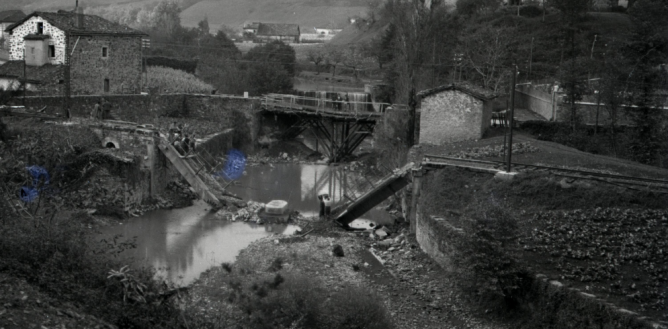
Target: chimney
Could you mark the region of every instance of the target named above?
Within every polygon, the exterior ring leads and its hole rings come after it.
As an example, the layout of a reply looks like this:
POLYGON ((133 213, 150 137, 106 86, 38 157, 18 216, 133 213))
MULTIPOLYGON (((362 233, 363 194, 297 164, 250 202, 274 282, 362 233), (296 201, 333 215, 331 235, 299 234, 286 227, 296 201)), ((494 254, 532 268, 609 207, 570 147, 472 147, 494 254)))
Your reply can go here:
POLYGON ((80 30, 83 30, 84 28, 84 17, 83 8, 78 6, 79 1, 77 0, 76 3, 75 11, 76 17, 76 28, 80 30))

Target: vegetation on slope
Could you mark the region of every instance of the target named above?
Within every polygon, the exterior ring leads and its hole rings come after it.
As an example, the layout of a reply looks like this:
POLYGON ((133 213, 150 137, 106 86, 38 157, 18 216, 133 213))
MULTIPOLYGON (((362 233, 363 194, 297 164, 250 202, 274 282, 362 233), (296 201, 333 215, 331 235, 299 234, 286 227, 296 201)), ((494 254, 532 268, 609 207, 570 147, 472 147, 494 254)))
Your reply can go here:
POLYGON ((213 86, 204 82, 194 75, 183 71, 161 66, 148 66, 146 74, 148 78, 147 84, 149 89, 156 88, 161 92, 172 93, 200 93, 209 94, 214 90, 213 86))

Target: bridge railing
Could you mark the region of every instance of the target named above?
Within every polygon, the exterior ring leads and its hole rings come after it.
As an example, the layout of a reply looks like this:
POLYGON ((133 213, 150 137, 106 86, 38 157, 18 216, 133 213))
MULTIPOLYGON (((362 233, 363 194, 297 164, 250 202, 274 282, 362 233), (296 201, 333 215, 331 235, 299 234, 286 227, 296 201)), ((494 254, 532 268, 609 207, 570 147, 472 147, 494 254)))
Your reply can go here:
POLYGON ((372 110, 375 106, 379 106, 380 112, 384 112, 388 107, 397 108, 406 108, 406 105, 400 104, 394 104, 378 102, 358 101, 350 100, 347 102, 343 100, 339 100, 324 98, 309 97, 287 94, 268 94, 262 97, 263 105, 273 105, 288 106, 294 108, 311 108, 317 110, 331 110, 345 112, 376 112, 378 111, 372 110))

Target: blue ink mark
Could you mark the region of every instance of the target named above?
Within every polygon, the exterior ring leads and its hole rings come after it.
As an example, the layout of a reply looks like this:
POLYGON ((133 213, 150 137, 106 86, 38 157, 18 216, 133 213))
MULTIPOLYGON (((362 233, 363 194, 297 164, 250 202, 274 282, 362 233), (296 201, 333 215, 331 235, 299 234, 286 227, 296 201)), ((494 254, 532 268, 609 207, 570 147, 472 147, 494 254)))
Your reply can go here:
POLYGON ((25 187, 25 186, 21 188, 19 198, 24 202, 32 202, 38 196, 38 192, 36 189, 29 187, 25 187))
POLYGON ((23 186, 20 191, 19 194, 20 199, 25 202, 32 202, 37 197, 41 190, 46 188, 50 182, 50 177, 46 169, 40 166, 33 165, 26 168, 29 172, 33 178, 32 187, 23 186), (43 187, 39 187, 40 181, 43 180, 43 187))
POLYGON ((225 178, 231 180, 235 180, 241 177, 245 169, 246 162, 246 158, 243 152, 235 149, 231 149, 228 154, 227 161, 222 171, 217 174, 221 175, 225 178))

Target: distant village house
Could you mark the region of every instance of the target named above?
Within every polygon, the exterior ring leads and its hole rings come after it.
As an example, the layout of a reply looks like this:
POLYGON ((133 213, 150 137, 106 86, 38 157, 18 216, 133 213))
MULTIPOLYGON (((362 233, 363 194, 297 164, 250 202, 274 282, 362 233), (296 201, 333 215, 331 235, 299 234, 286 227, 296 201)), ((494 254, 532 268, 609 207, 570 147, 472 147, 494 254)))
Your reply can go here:
POLYGON ((6 80, 23 78, 33 81, 41 92, 47 91, 57 93, 61 92, 65 83, 65 64, 69 63, 71 94, 118 94, 139 93, 141 88, 141 73, 142 69, 141 56, 142 39, 146 34, 123 25, 111 22, 94 15, 85 15, 82 8, 78 7, 73 11, 35 12, 8 26, 5 30, 9 35, 9 61, 0 67, 0 77, 6 80), (23 61, 29 69, 23 77, 23 61))

